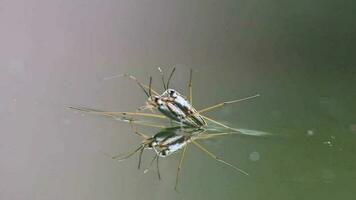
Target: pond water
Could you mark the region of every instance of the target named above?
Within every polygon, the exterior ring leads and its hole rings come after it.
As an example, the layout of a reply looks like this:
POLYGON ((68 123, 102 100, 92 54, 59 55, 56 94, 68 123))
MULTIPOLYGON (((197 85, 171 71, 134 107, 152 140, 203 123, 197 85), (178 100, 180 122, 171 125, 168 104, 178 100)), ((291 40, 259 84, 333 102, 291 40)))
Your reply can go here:
MULTIPOLYGON (((30 0, 3 3, 0 14, 3 30, 0 39, 0 88, 2 92, 0 100, 0 199, 242 199, 354 199, 353 187, 356 183, 356 103, 355 83, 356 79, 354 36, 355 28, 352 1, 283 1, 181 1, 177 2, 157 1, 148 2, 134 1, 59 1, 55 2, 30 0), (123 78, 106 80, 104 78, 123 73, 131 73, 147 84, 149 75, 153 77, 153 86, 161 91, 162 86, 157 66, 168 72, 174 65, 176 69, 171 86, 183 94, 187 93, 189 70, 193 69, 193 105, 198 109, 220 102, 241 98, 258 93, 261 97, 207 112, 207 116, 234 127, 271 133, 263 137, 234 135, 220 137, 200 142, 208 149, 225 160, 238 166, 248 172, 248 177, 212 159, 193 146, 189 146, 183 165, 178 193, 174 189, 175 179, 179 158, 178 154, 159 160, 162 180, 158 180, 155 168, 145 173, 137 168, 137 155, 123 162, 112 161, 107 155, 122 155, 135 149, 142 139, 133 133, 130 125, 104 117, 79 113, 65 107, 70 106, 82 106, 113 111, 133 111, 144 104, 146 96, 134 82, 123 78)), ((137 127, 140 131, 152 136, 159 130, 155 128, 137 127)), ((143 155, 143 166, 148 167, 153 152, 143 155)))

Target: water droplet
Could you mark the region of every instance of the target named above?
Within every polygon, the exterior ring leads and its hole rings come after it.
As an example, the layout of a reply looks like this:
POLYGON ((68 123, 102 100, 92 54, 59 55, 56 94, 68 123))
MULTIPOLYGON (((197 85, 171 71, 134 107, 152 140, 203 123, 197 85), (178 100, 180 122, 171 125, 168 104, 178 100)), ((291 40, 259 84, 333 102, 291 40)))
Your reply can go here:
POLYGON ((323 144, 328 146, 331 147, 333 146, 332 142, 330 141, 324 141, 323 144))
POLYGON ((251 152, 249 156, 249 159, 254 162, 258 161, 260 158, 260 154, 257 152, 251 152))
POLYGON ((307 132, 307 136, 311 136, 315 135, 315 132, 312 130, 308 130, 307 132))

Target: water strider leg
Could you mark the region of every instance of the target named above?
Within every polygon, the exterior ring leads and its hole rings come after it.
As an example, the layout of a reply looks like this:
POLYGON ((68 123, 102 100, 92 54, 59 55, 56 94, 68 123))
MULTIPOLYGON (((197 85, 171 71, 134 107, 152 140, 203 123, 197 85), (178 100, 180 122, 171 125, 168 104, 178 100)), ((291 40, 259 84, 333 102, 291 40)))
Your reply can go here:
POLYGON ((88 108, 80 107, 75 107, 69 106, 68 108, 84 112, 88 112, 86 113, 101 115, 110 117, 115 118, 127 115, 140 116, 152 117, 156 118, 160 118, 165 119, 166 117, 162 115, 153 114, 149 113, 129 112, 118 112, 102 111, 88 108))
POLYGON ((187 145, 185 146, 184 146, 181 156, 177 170, 176 178, 175 189, 177 192, 177 189, 179 181, 180 173, 182 166, 183 161, 188 145, 187 145))
POLYGON ((214 109, 224 106, 228 104, 231 104, 244 101, 247 100, 255 98, 261 96, 258 94, 244 98, 231 101, 227 101, 213 105, 214 106, 210 106, 206 108, 202 109, 197 112, 201 113, 206 112, 211 110, 214 109))
POLYGON ((141 167, 142 156, 144 151, 144 149, 143 147, 140 151, 139 156, 138 169, 142 168, 141 167))
MULTIPOLYGON (((147 89, 149 90, 150 88, 148 85, 141 83, 143 82, 138 81, 136 77, 132 75, 126 74, 120 74, 118 75, 113 76, 109 77, 103 79, 106 80, 108 80, 119 77, 128 77, 130 79, 135 81, 145 92, 148 97, 148 93, 144 90, 147 89)), ((154 93, 152 94, 158 95, 160 94, 151 88, 151 90, 154 93)))
POLYGON ((102 112, 103 114, 112 115, 118 115, 120 114, 124 116, 126 115, 137 116, 150 117, 163 119, 167 119, 167 117, 163 115, 148 113, 132 112, 102 112))
MULTIPOLYGON (((101 115, 104 116, 112 118, 115 120, 123 122, 130 123, 138 125, 151 127, 162 128, 168 128, 168 127, 160 125, 161 124, 150 123, 148 122, 131 119, 125 119, 121 117, 123 117, 122 114, 125 113, 128 115, 134 115, 135 113, 123 112, 108 112, 96 110, 88 108, 76 107, 68 107, 68 108, 91 114, 101 115)), ((137 117, 138 116, 145 116, 150 117, 163 118, 159 115, 158 115, 147 113, 136 113, 137 117)))
POLYGON ((159 167, 159 156, 157 156, 156 161, 157 174, 159 179, 160 181, 161 179, 161 177, 159 167))
POLYGON ((200 135, 195 139, 209 139, 214 137, 228 135, 236 133, 234 132, 230 132, 232 133, 224 132, 226 133, 222 133, 208 134, 204 134, 200 135))
POLYGON ((209 151, 197 142, 193 140, 191 140, 192 143, 201 150, 208 155, 217 161, 229 166, 242 173, 246 175, 250 175, 248 173, 237 167, 221 159, 209 151))
POLYGON ((209 121, 215 124, 219 125, 223 127, 234 131, 239 131, 233 128, 223 124, 217 121, 207 117, 205 116, 201 116, 208 121, 209 121))
MULTIPOLYGON (((144 170, 144 173, 147 173, 150 169, 152 167, 153 163, 156 159, 158 159, 158 154, 155 154, 155 155, 151 161, 149 167, 144 170)), ((158 166, 158 160, 157 162, 157 171, 159 180, 161 180, 161 178, 158 166)))
POLYGON ((127 159, 134 155, 134 154, 142 149, 144 149, 146 145, 145 144, 141 144, 143 145, 140 145, 137 149, 132 152, 127 154, 128 155, 122 156, 112 156, 112 159, 119 160, 117 161, 122 161, 127 159))

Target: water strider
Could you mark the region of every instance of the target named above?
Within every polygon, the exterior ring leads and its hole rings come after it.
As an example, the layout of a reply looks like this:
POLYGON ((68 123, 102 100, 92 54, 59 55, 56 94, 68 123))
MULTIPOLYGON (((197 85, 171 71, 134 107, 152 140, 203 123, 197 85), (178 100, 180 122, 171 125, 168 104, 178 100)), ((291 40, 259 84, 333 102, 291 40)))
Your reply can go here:
POLYGON ((161 95, 151 87, 152 83, 152 78, 150 77, 149 85, 146 85, 137 80, 137 78, 131 75, 126 74, 118 75, 121 76, 128 77, 136 82, 142 89, 148 98, 147 105, 138 110, 143 110, 148 109, 153 110, 154 107, 164 115, 160 115, 151 113, 137 112, 110 112, 114 113, 135 116, 141 116, 159 118, 167 118, 176 122, 181 123, 185 125, 198 128, 202 128, 208 125, 207 121, 220 126, 234 130, 234 129, 215 120, 202 115, 202 113, 230 104, 239 102, 247 100, 258 97, 259 94, 240 99, 229 101, 222 102, 197 111, 192 105, 192 70, 190 70, 190 76, 188 86, 189 93, 187 98, 186 98, 175 90, 168 87, 172 77, 175 71, 175 68, 173 68, 166 83, 164 77, 162 70, 159 68, 161 73, 164 91, 161 95))
POLYGON ((109 112, 80 107, 69 107, 69 108, 93 114, 97 114, 110 117, 120 121, 128 122, 131 124, 161 128, 161 131, 151 137, 139 132, 135 131, 135 133, 141 136, 144 140, 136 150, 121 158, 114 156, 113 159, 125 160, 140 151, 138 169, 141 165, 141 158, 144 150, 149 149, 154 150, 155 155, 151 162, 150 167, 155 160, 157 163, 157 168, 158 176, 160 177, 158 164, 159 158, 167 157, 177 152, 182 151, 177 171, 176 184, 175 188, 177 188, 181 166, 189 144, 192 144, 214 159, 231 167, 246 175, 248 175, 245 171, 217 157, 196 141, 223 135, 232 134, 242 134, 259 136, 266 134, 263 132, 259 132, 248 130, 231 128, 221 123, 200 114, 223 106, 229 104, 251 99, 260 96, 255 95, 245 98, 236 100, 223 102, 197 111, 192 105, 192 69, 190 72, 190 77, 188 86, 189 90, 188 98, 186 98, 175 90, 169 88, 169 84, 175 70, 174 67, 167 82, 165 82, 163 72, 159 69, 161 73, 163 85, 165 90, 162 94, 158 94, 152 87, 152 80, 151 76, 148 86, 138 81, 134 76, 126 74, 122 75, 136 81, 148 97, 147 105, 138 110, 152 109, 155 108, 160 111, 163 115, 141 112, 109 112), (139 116, 166 119, 174 120, 180 126, 170 127, 150 121, 141 121, 132 118, 135 116, 139 116), (209 126, 206 121, 216 124, 226 129, 209 126))

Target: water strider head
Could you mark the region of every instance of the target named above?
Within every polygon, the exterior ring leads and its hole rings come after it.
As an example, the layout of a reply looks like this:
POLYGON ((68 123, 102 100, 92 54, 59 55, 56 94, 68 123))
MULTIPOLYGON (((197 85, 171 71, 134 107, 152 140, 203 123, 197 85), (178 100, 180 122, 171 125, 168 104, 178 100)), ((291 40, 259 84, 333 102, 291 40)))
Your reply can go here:
POLYGON ((164 103, 163 102, 160 96, 158 95, 152 95, 154 96, 149 96, 147 100, 147 104, 155 108, 157 108, 161 106, 163 106, 164 103))

